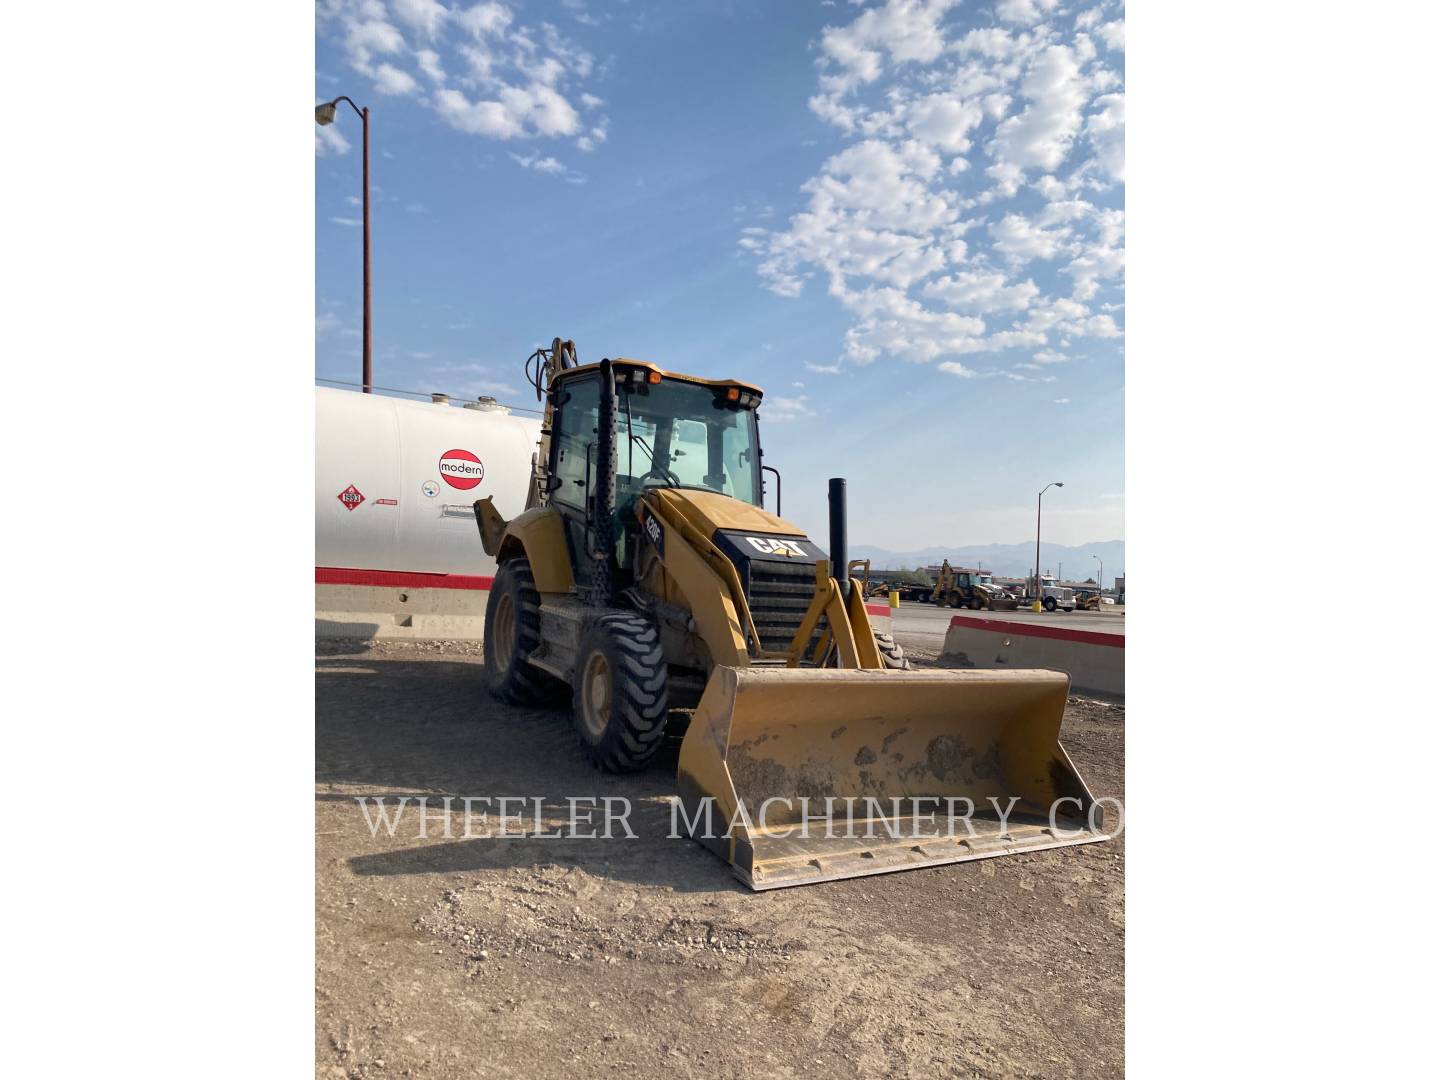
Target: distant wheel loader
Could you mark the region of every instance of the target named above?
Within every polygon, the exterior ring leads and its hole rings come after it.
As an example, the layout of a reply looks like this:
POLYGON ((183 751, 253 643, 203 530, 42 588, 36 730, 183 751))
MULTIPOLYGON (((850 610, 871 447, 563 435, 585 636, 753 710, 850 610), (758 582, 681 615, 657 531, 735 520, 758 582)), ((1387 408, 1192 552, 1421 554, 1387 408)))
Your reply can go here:
POLYGON ((993 582, 993 576, 978 570, 954 570, 946 559, 943 562, 930 598, 931 602, 939 606, 975 610, 1015 610, 1019 603, 993 582))
POLYGON ((505 521, 487 497, 474 503, 484 549, 499 562, 485 618, 485 676, 495 696, 532 705, 568 689, 580 751, 598 767, 616 772, 642 768, 661 747, 670 718, 694 709, 678 753, 679 820, 688 834, 720 855, 753 890, 769 889, 1107 839, 1096 803, 1057 739, 1069 680, 1052 671, 909 671, 899 645, 870 629, 860 589, 849 586, 842 481, 832 481, 830 553, 778 515, 763 509, 762 458, 756 415, 763 391, 739 380, 710 380, 623 358, 581 365, 572 342, 558 340, 533 354, 527 371, 546 410, 527 510, 505 521))

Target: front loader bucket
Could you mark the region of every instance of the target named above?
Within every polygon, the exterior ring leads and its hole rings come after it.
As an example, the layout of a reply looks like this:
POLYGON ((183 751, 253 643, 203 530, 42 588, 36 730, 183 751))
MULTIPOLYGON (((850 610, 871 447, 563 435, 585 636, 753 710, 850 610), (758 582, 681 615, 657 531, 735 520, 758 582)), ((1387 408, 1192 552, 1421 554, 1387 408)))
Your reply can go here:
POLYGON ((908 671, 716 667, 681 745, 678 784, 684 830, 729 862, 737 875, 755 891, 1106 840, 1098 806, 1057 739, 1069 688, 1066 674, 1043 670, 908 671))

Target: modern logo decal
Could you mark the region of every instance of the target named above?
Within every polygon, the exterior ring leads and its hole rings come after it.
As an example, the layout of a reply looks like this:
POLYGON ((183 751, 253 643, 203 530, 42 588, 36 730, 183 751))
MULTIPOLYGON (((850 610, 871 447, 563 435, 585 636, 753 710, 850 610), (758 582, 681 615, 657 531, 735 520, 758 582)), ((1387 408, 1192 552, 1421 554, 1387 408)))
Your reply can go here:
POLYGON ((438 466, 442 479, 452 487, 463 490, 471 489, 480 484, 484 476, 484 467, 479 458, 470 451, 462 449, 452 449, 445 452, 439 460, 438 466))

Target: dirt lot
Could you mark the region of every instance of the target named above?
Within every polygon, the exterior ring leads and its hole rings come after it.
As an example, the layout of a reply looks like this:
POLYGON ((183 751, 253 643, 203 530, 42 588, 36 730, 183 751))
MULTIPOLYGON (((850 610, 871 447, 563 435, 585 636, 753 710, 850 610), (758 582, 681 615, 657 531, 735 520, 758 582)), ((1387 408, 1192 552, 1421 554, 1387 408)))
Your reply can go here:
MULTIPOLYGON (((534 712, 499 706, 479 690, 481 658, 473 645, 322 646, 317 657, 317 1075, 324 1077, 570 1077, 632 1074, 685 1077, 853 1076, 1110 1077, 1123 1073, 1123 841, 754 894, 734 880, 726 864, 688 840, 668 839, 674 750, 643 775, 612 778, 580 763, 564 709, 534 712), (413 803, 393 837, 370 831, 356 797, 402 796, 546 797, 545 820, 564 819, 566 796, 627 796, 637 839, 459 838, 443 838, 438 817, 421 840, 413 803)), ((1124 708, 1072 698, 1064 723, 1063 742, 1096 795, 1123 797, 1124 708)))

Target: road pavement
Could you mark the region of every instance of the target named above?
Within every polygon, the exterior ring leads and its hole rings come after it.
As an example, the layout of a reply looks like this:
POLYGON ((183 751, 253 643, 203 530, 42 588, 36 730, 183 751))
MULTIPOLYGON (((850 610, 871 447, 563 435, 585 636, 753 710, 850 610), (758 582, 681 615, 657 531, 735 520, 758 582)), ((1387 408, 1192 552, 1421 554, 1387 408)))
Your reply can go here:
POLYGON ((942 608, 927 604, 902 602, 894 614, 893 633, 902 648, 919 647, 932 654, 939 654, 951 620, 954 615, 1011 622, 1033 623, 1041 625, 1096 632, 1125 634, 1124 608, 1117 611, 1036 613, 1028 610, 1006 611, 976 611, 942 608))

